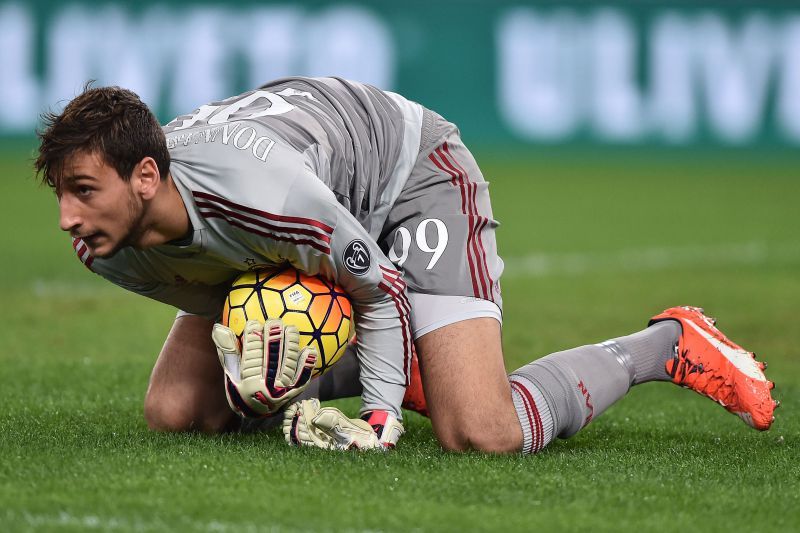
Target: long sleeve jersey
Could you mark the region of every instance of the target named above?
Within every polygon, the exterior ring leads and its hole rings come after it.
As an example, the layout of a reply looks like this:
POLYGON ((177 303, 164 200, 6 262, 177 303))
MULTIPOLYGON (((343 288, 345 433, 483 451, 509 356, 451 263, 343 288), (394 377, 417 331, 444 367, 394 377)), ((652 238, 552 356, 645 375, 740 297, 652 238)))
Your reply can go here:
POLYGON ((370 86, 335 78, 288 78, 220 102, 204 105, 190 114, 179 116, 164 127, 171 158, 170 172, 185 205, 193 230, 191 242, 174 243, 141 250, 126 247, 110 259, 90 258, 80 240, 73 243, 80 257, 92 270, 121 287, 174 306, 183 312, 218 319, 231 279, 243 271, 289 263, 308 274, 320 274, 337 282, 350 295, 355 311, 362 387, 362 410, 386 409, 398 416, 410 366, 412 339, 409 327, 409 307, 402 278, 376 243, 387 215, 405 183, 419 151, 423 107, 394 94, 370 86))

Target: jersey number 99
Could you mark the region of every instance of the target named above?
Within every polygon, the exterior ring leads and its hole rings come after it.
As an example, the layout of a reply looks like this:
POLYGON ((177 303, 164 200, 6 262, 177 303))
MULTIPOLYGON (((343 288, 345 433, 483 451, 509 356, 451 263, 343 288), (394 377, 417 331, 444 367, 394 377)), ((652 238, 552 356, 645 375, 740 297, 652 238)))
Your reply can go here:
MULTIPOLYGON (((446 226, 442 220, 433 218, 422 220, 415 230, 416 244, 420 251, 432 254, 425 270, 431 270, 439 260, 444 252, 448 243, 448 231, 446 226), (433 224, 436 230, 437 236, 435 243, 433 246, 428 242, 426 231, 429 224, 433 224)), ((398 266, 402 266, 408 258, 412 242, 412 236, 410 231, 406 227, 400 226, 395 232, 394 242, 390 248, 388 254, 389 259, 398 266), (397 252, 398 242, 400 246, 400 253, 397 252)))

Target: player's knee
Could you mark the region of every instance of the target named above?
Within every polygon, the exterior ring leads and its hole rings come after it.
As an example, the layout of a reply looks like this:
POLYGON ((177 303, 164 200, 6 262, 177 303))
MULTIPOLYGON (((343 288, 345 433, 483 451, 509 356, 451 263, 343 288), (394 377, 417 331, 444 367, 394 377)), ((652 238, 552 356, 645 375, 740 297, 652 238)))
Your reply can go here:
POLYGON ((502 454, 518 453, 521 448, 521 443, 514 439, 512 435, 506 434, 475 434, 470 436, 470 448, 474 450, 487 453, 502 454))
POLYGON ((167 432, 182 432, 192 430, 195 423, 196 416, 188 409, 170 402, 162 395, 148 394, 145 399, 144 408, 144 416, 148 426, 152 431, 167 432))
POLYGON ((198 431, 208 433, 219 433, 229 429, 235 416, 231 411, 222 412, 217 409, 209 409, 200 402, 187 401, 188 398, 148 392, 144 406, 144 416, 149 428, 154 431, 165 432, 185 432, 198 431))
POLYGON ((512 431, 503 431, 491 430, 479 424, 462 424, 457 426, 452 426, 442 431, 437 431, 437 437, 444 450, 457 452, 476 451, 487 453, 503 454, 520 452, 521 444, 512 431))

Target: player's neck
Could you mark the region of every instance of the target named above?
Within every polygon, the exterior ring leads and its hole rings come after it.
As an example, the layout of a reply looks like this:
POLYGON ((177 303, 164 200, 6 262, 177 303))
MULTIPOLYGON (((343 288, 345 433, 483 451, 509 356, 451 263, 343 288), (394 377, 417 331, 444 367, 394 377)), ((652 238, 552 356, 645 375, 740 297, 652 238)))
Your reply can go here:
POLYGON ((189 231, 191 227, 189 217, 184 202, 170 174, 163 184, 164 188, 155 195, 147 207, 145 218, 142 225, 142 232, 138 242, 137 247, 142 249, 160 245, 184 237, 189 231))

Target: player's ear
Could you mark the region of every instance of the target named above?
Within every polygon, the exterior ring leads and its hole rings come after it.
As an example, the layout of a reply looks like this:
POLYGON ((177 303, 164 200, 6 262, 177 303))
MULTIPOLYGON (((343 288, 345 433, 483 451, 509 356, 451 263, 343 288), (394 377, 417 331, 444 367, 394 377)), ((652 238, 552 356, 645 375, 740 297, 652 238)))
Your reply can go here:
POLYGON ((158 190, 161 180, 159 169, 154 159, 148 156, 144 158, 138 163, 134 169, 132 179, 138 181, 138 190, 143 200, 149 200, 153 198, 158 190))

